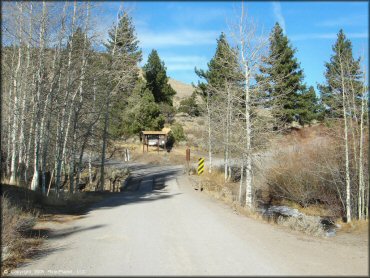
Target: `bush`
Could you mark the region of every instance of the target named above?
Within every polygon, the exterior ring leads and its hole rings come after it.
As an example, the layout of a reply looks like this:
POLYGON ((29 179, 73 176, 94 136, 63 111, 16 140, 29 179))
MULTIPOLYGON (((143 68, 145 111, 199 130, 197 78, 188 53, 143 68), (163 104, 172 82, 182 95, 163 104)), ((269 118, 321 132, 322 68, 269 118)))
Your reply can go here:
POLYGON ((329 208, 333 216, 343 216, 344 212, 344 206, 342 202, 345 187, 343 170, 340 146, 331 142, 327 142, 322 144, 312 145, 305 145, 301 144, 275 154, 272 159, 275 163, 267 173, 267 183, 269 187, 269 193, 272 198, 276 200, 289 200, 299 204, 302 207, 307 207, 314 204, 319 204, 329 208))
POLYGON ((178 142, 182 141, 186 139, 182 125, 178 123, 175 123, 175 124, 171 126, 171 132, 175 142, 178 142))
POLYGON ((2 262, 14 256, 17 248, 22 242, 22 234, 30 230, 36 223, 36 217, 30 213, 25 212, 11 203, 7 198, 2 196, 0 200, 1 200, 2 213, 1 234, 2 250, 2 262))
POLYGON ((322 226, 320 222, 320 217, 314 216, 291 217, 287 217, 279 216, 277 220, 277 223, 284 226, 288 227, 293 230, 299 231, 308 234, 316 236, 323 236, 325 235, 325 231, 322 226))
POLYGON ((200 108, 196 101, 196 95, 194 92, 191 96, 180 101, 180 105, 178 109, 178 112, 181 112, 186 113, 191 116, 200 116, 201 112, 200 108))

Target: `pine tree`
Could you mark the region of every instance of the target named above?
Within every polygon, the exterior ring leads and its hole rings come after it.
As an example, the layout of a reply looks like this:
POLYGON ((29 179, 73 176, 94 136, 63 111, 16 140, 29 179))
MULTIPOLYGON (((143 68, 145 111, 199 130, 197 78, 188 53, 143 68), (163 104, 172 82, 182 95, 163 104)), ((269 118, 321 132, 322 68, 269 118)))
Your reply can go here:
POLYGON ((318 86, 321 94, 323 103, 326 109, 326 116, 332 118, 342 118, 342 104, 341 100, 342 92, 342 83, 340 63, 340 59, 346 61, 346 65, 343 69, 344 73, 346 86, 353 86, 353 90, 358 93, 359 103, 360 101, 360 95, 362 91, 362 78, 363 74, 360 67, 360 59, 354 60, 352 52, 352 46, 351 41, 347 39, 342 29, 338 33, 336 42, 331 49, 335 52, 331 57, 329 62, 325 63, 326 70, 325 73, 326 83, 318 86), (347 84, 350 80, 352 84, 347 84))
POLYGON ((178 112, 182 112, 186 113, 190 116, 196 116, 194 117, 200 116, 201 112, 201 111, 196 99, 196 92, 193 92, 191 96, 180 101, 180 105, 178 109, 178 112))
POLYGON ((315 90, 313 86, 310 86, 308 90, 303 91, 299 96, 297 105, 297 109, 299 116, 299 123, 304 126, 306 124, 310 124, 312 120, 318 120, 322 119, 323 107, 319 102, 319 99, 317 98, 315 90))
POLYGON ((128 107, 129 105, 127 116, 123 121, 129 131, 131 135, 137 134, 141 131, 146 130, 162 130, 164 123, 164 118, 161 114, 161 111, 158 103, 156 103, 154 97, 152 93, 147 87, 145 82, 141 80, 138 84, 132 97, 130 97, 128 107))
POLYGON ((106 77, 110 81, 105 84, 107 92, 105 104, 104 119, 102 139, 102 151, 100 177, 100 189, 104 189, 104 172, 105 154, 108 137, 109 120, 112 119, 114 120, 120 117, 116 114, 111 114, 111 103, 124 100, 134 88, 137 81, 139 72, 138 63, 141 59, 141 51, 138 46, 138 41, 134 32, 134 28, 131 19, 125 11, 117 16, 118 22, 108 33, 109 36, 108 41, 105 45, 107 49, 107 64, 106 77))
POLYGON ((104 44, 106 48, 108 53, 112 54, 114 49, 115 55, 120 55, 131 58, 134 63, 141 61, 141 57, 142 53, 139 47, 139 42, 137 38, 135 33, 135 29, 130 16, 125 11, 119 15, 119 19, 117 29, 115 27, 110 29, 108 32, 108 42, 104 44))
POLYGON ((153 51, 149 54, 147 64, 143 66, 144 74, 145 78, 147 82, 147 87, 153 94, 156 103, 165 103, 171 106, 173 105, 172 100, 173 97, 176 93, 174 89, 169 84, 165 66, 163 61, 161 61, 159 56, 156 50, 151 50, 153 51))
POLYGON ((269 50, 269 57, 263 57, 264 65, 260 67, 261 74, 257 77, 257 81, 264 85, 266 91, 265 96, 267 100, 266 105, 274 108, 272 114, 283 122, 292 122, 298 114, 297 103, 299 100, 299 92, 305 89, 302 83, 303 73, 297 60, 294 56, 296 50, 291 46, 287 37, 278 23, 276 23, 272 31, 269 39, 270 43, 269 50))
POLYGON ((194 69, 197 75, 206 81, 198 84, 197 91, 205 99, 208 123, 209 168, 210 173, 212 170, 212 141, 216 135, 214 130, 216 126, 222 129, 221 135, 223 139, 225 167, 225 180, 230 177, 230 173, 229 160, 231 144, 231 128, 238 109, 234 109, 239 105, 242 92, 242 84, 243 76, 238 61, 237 51, 228 44, 225 34, 221 33, 220 37, 217 40, 217 48, 214 56, 208 64, 208 71, 194 69))
POLYGON ((108 55, 108 59, 111 64, 108 68, 111 78, 108 78, 109 82, 105 85, 113 89, 116 85, 117 87, 115 93, 111 96, 112 100, 112 107, 110 112, 109 131, 110 135, 114 138, 122 136, 125 132, 122 125, 123 119, 121 118, 125 115, 124 111, 127 107, 129 97, 132 93, 138 81, 138 73, 139 75, 138 64, 142 58, 142 53, 139 47, 139 42, 135 34, 135 29, 133 25, 131 17, 124 11, 118 16, 118 25, 108 31, 108 41, 105 45, 108 55))
POLYGON ((198 76, 207 82, 198 84, 198 88, 203 96, 206 96, 206 89, 213 91, 211 94, 215 97, 218 93, 215 91, 224 89, 226 82, 240 83, 243 78, 241 74, 239 66, 236 52, 230 46, 227 41, 224 33, 221 33, 220 37, 217 40, 217 46, 215 54, 208 64, 208 71, 200 70, 194 70, 198 76))
POLYGON ((162 130, 165 120, 161 113, 159 104, 155 102, 153 95, 147 87, 145 81, 140 78, 132 93, 128 98, 125 107, 112 106, 113 108, 119 110, 117 124, 112 129, 113 134, 117 137, 122 137, 126 139, 133 135, 138 135, 139 132, 143 130, 162 130))
POLYGON ((118 81, 120 84, 118 92, 122 93, 117 99, 121 99, 123 93, 130 93, 136 85, 139 73, 137 65, 142 60, 142 52, 139 47, 139 42, 135 33, 135 29, 130 16, 124 11, 118 16, 118 25, 111 28, 108 32, 108 42, 104 44, 106 48, 111 65, 110 71, 114 76, 112 86, 116 86, 118 81), (120 82, 121 77, 125 79, 124 82, 120 82))

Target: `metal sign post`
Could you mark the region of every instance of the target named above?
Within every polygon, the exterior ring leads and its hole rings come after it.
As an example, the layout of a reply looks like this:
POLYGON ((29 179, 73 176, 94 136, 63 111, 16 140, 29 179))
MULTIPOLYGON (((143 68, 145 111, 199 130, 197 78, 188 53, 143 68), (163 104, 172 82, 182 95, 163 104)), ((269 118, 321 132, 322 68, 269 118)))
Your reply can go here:
POLYGON ((198 166, 197 171, 198 169, 198 175, 201 175, 204 171, 204 158, 199 158, 198 162, 198 166))

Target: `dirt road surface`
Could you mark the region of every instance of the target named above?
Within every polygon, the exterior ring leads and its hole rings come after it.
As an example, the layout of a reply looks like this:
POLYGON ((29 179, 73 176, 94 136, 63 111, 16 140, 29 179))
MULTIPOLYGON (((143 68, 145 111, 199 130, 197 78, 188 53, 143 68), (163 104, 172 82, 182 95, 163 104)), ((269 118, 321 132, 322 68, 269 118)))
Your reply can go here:
POLYGON ((76 220, 62 223, 49 223, 47 227, 53 230, 47 241, 49 252, 12 271, 11 275, 55 275, 72 276, 117 275, 121 276, 130 275, 344 275, 368 275, 368 241, 352 242, 340 237, 326 238, 315 238, 236 214, 231 208, 201 192, 194 190, 188 176, 183 175, 182 167, 156 166, 141 164, 131 164, 133 175, 124 192, 117 193, 94 206, 90 212, 76 220))

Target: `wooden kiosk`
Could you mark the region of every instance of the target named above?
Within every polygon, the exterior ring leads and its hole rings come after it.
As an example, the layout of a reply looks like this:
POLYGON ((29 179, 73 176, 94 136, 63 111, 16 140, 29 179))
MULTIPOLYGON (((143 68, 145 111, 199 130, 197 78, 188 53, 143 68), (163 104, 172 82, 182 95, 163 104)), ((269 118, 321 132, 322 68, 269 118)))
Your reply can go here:
POLYGON ((168 136, 168 134, 170 131, 170 129, 164 128, 163 127, 162 131, 142 131, 141 134, 141 140, 143 144, 143 154, 145 151, 145 147, 146 145, 146 150, 148 153, 148 147, 151 146, 157 146, 157 152, 159 152, 159 148, 161 145, 164 149, 165 148, 168 136))

